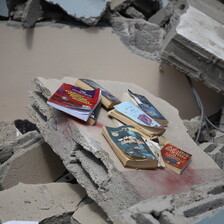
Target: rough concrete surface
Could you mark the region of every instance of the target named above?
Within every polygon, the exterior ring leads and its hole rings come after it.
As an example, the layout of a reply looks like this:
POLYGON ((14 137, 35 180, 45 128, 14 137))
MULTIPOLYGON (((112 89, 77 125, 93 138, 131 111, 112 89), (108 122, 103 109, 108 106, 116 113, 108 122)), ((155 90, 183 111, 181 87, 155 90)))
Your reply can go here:
POLYGON ((66 77, 61 80, 52 79, 36 78, 34 82, 40 94, 35 92, 31 93, 30 97, 34 103, 28 109, 29 114, 33 118, 45 139, 45 140, 60 157, 68 170, 74 175, 78 182, 82 186, 86 189, 88 196, 92 198, 105 212, 112 220, 114 216, 119 210, 127 208, 136 203, 142 200, 156 195, 169 194, 186 191, 193 185, 202 183, 216 177, 222 177, 223 172, 213 160, 207 154, 200 150, 190 137, 179 116, 177 110, 166 102, 154 96, 140 87, 130 83, 125 83, 97 80, 98 83, 110 91, 117 97, 121 96, 123 92, 129 88, 135 92, 146 96, 163 114, 168 119, 170 124, 165 133, 165 137, 169 139, 173 144, 189 152, 193 155, 191 163, 181 176, 178 175, 168 170, 136 170, 124 168, 100 132, 103 125, 110 126, 114 126, 113 122, 107 115, 107 111, 101 108, 98 121, 95 126, 90 126, 48 106, 46 101, 58 88, 63 82, 74 84, 77 78, 66 77))
POLYGON ((68 15, 72 16, 76 19, 85 23, 88 25, 96 25, 104 13, 106 9, 108 3, 104 0, 65 0, 67 1, 59 0, 46 0, 47 2, 60 6, 68 15))
POLYGON ((21 134, 16 127, 15 128, 14 122, 0 122, 0 144, 2 144, 6 142, 11 141, 20 136, 21 134))
POLYGON ((119 17, 118 18, 114 18, 113 21, 112 26, 114 31, 120 38, 123 43, 134 53, 142 56, 148 59, 154 60, 156 61, 160 61, 160 51, 162 47, 164 35, 164 30, 162 29, 158 26, 154 24, 148 22, 142 19, 133 19, 135 20, 119 17))
POLYGON ((11 157, 0 165, 0 184, 6 189, 16 185, 20 182, 29 184, 46 183, 52 182, 56 180, 65 172, 65 168, 62 163, 58 156, 53 152, 49 145, 45 143, 43 138, 40 134, 34 131, 23 135, 13 141, 4 143, 0 147, 0 155, 8 153, 11 154, 11 157))
POLYGON ((108 220, 107 216, 100 207, 96 203, 92 201, 93 202, 83 204, 82 206, 80 203, 79 207, 74 213, 72 217, 72 220, 73 218, 75 224, 78 224, 78 223, 83 224, 97 223, 98 224, 105 224, 112 223, 106 220, 108 220), (75 222, 76 220, 76 223, 75 222))
MULTIPOLYGON (((164 224, 195 224, 202 220, 208 216, 212 217, 218 211, 224 209, 224 195, 223 191, 224 187, 224 180, 214 180, 214 181, 198 186, 192 187, 191 191, 185 193, 166 196, 161 196, 146 200, 135 205, 126 210, 120 212, 115 219, 114 224, 134 224, 141 223, 164 224)), ((220 224, 223 222, 216 222, 220 224)))
POLYGON ((74 212, 77 208, 78 205, 85 195, 85 190, 78 185, 77 184, 59 183, 42 184, 30 185, 19 183, 19 184, 9 189, 0 192, 0 219, 4 222, 12 220, 36 221, 40 222, 43 220, 53 216, 58 216, 64 213, 74 212))
POLYGON ((218 22, 190 5, 189 6, 185 13, 181 15, 178 22, 173 24, 171 29, 166 37, 161 54, 163 62, 170 64, 174 66, 181 71, 191 77, 204 83, 204 84, 220 93, 224 94, 224 77, 223 73, 224 63, 224 25, 218 22))
POLYGON ((26 6, 23 13, 22 19, 24 27, 28 28, 33 27, 38 20, 43 16, 43 12, 42 7, 40 3, 40 0, 28 0, 26 4, 26 6))

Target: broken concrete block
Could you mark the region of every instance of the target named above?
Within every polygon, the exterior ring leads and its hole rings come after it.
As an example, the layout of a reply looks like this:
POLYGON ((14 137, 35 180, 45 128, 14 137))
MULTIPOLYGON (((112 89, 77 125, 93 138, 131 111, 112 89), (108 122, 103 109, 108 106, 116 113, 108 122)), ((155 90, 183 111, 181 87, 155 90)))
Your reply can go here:
POLYGON ((86 194, 83 188, 76 184, 75 185, 67 183, 54 183, 46 184, 28 185, 20 183, 19 184, 9 189, 0 192, 0 212, 2 221, 5 222, 11 220, 25 220, 36 221, 40 222, 45 219, 65 213, 73 212, 85 195, 86 194))
POLYGON ((127 9, 125 9, 124 14, 129 17, 131 18, 138 19, 145 19, 145 16, 140 12, 133 7, 129 6, 131 7, 127 7, 127 9))
POLYGON ((17 5, 16 5, 13 11, 10 11, 10 16, 11 16, 13 20, 18 21, 22 21, 22 18, 24 10, 26 6, 26 3, 21 3, 17 5))
POLYGON ((194 138, 195 136, 195 135, 202 124, 201 124, 202 122, 200 121, 200 117, 197 117, 193 118, 189 120, 183 120, 184 124, 188 130, 188 132, 191 138, 194 138))
POLYGON ((13 122, 0 122, 0 144, 3 144, 9 141, 16 140, 14 139, 22 135, 15 126, 13 122))
POLYGON ((184 193, 165 196, 160 196, 149 199, 141 202, 129 208, 118 213, 115 219, 115 224, 124 224, 129 223, 133 224, 142 223, 148 223, 173 224, 180 224, 199 223, 199 221, 204 219, 205 217, 214 215, 218 211, 224 209, 224 195, 223 191, 224 181, 222 180, 215 180, 209 182, 202 185, 192 187, 191 190, 184 193), (153 208, 154 206, 158 208, 162 205, 162 208, 155 211, 153 208))
POLYGON ((108 224, 109 222, 107 221, 108 217, 107 216, 99 206, 93 201, 85 203, 82 201, 79 205, 78 209, 76 210, 72 216, 72 219, 75 224, 79 223, 84 224, 95 223, 104 224, 108 224))
POLYGON ((177 110, 165 101, 154 96, 144 89, 136 85, 129 83, 116 82, 110 81, 94 80, 117 97, 121 96, 126 89, 130 89, 147 97, 158 110, 169 120, 169 124, 164 135, 173 144, 187 151, 192 154, 192 161, 182 175, 177 175, 173 172, 167 169, 149 170, 137 170, 124 168, 103 136, 101 132, 103 126, 114 126, 114 122, 109 118, 105 109, 101 108, 97 124, 94 126, 90 126, 47 105, 46 101, 58 88, 63 82, 74 84, 77 78, 65 77, 61 80, 53 79, 36 78, 34 82, 39 93, 32 92, 30 97, 33 102, 28 108, 29 115, 33 118, 45 140, 60 157, 70 173, 74 175, 80 185, 85 188, 88 195, 91 198, 100 206, 112 221, 117 212, 121 210, 129 207, 145 199, 158 195, 170 194, 189 190, 191 186, 207 182, 214 178, 223 177, 223 172, 212 159, 212 158, 202 151, 188 135, 187 130, 179 116, 177 110))
POLYGON ((0 0, 0 17, 9 17, 9 12, 6 2, 6 0, 0 0))
POLYGON ((52 4, 57 5, 63 9, 67 14, 75 18, 76 20, 81 21, 88 25, 96 25, 104 13, 107 7, 107 3, 106 0, 65 0, 67 1, 59 0, 45 0, 49 3, 52 4))
POLYGON ((126 8, 131 5, 131 3, 134 1, 132 0, 111 0, 110 5, 109 5, 111 10, 114 12, 122 10, 126 8))
POLYGON ((23 25, 25 28, 29 28, 33 27, 38 20, 40 20, 43 15, 43 12, 42 7, 40 3, 40 0, 28 0, 26 4, 26 6, 23 13, 22 19, 23 25))
POLYGON ((224 39, 223 35, 224 25, 218 22, 213 19, 190 5, 189 6, 184 14, 180 16, 179 20, 171 24, 171 29, 167 35, 162 50, 161 56, 163 62, 172 65, 185 74, 204 83, 204 84, 220 93, 224 94, 224 75, 223 71, 224 67, 224 39))
POLYGON ((134 53, 142 56, 149 59, 153 60, 160 61, 160 52, 163 42, 164 34, 164 30, 160 28, 156 25, 148 22, 142 19, 127 19, 119 17, 120 18, 114 18, 113 21, 112 26, 114 31, 120 38, 123 43, 134 53))
POLYGON ((62 163, 60 159, 44 141, 43 137, 37 132, 33 131, 23 135, 15 140, 4 145, 1 145, 1 155, 4 152, 11 153, 11 157, 0 165, 0 182, 2 186, 6 189, 16 185, 20 182, 27 183, 45 183, 52 182, 58 179, 66 170, 62 163))

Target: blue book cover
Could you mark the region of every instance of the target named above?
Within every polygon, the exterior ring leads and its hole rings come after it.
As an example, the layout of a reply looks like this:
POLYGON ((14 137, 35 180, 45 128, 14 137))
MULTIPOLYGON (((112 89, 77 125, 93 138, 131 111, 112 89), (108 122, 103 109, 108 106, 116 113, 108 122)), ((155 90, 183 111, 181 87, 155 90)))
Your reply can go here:
POLYGON ((106 128, 109 135, 113 142, 125 153, 132 157, 136 157, 144 159, 156 159, 152 152, 141 136, 136 130, 133 126, 128 125, 124 125, 124 126, 114 128, 110 127, 104 127, 106 128))

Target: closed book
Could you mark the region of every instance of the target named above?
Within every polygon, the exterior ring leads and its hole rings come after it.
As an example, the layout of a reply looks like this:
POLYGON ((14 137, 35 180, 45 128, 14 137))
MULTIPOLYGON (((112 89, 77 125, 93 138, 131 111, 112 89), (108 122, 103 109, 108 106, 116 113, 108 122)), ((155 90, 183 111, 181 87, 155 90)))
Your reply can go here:
POLYGON ((100 88, 94 90, 90 90, 88 91, 72 85, 70 84, 63 83, 58 89, 50 98, 47 102, 49 105, 57 109, 73 116, 79 119, 87 122, 94 110, 100 102, 101 98, 101 92, 100 88))
POLYGON ((161 150, 161 154, 165 163, 166 167, 172 170, 178 174, 181 174, 190 162, 191 160, 192 155, 189 153, 171 144, 166 144, 161 150))
POLYGON ((99 84, 92 80, 88 79, 80 78, 75 83, 75 85, 81 88, 88 90, 93 90, 99 88, 101 89, 102 97, 101 96, 101 101, 105 108, 110 109, 112 109, 114 106, 115 105, 120 103, 120 100, 103 87, 99 85, 99 84))
POLYGON ((141 136, 133 126, 127 125, 123 125, 125 126, 115 127, 117 128, 103 126, 102 132, 104 136, 119 159, 124 166, 125 167, 140 169, 154 169, 158 167, 158 161, 150 149, 141 136))

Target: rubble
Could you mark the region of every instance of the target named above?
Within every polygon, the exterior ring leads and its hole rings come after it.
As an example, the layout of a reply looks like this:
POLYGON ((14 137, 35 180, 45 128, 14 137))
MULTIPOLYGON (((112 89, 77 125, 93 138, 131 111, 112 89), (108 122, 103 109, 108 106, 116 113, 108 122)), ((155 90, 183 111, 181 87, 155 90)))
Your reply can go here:
POLYGON ((203 220, 207 220, 207 217, 215 216, 217 212, 224 209, 224 196, 223 192, 224 182, 223 180, 217 180, 201 185, 192 187, 191 191, 186 192, 181 194, 176 194, 172 195, 155 197, 144 201, 137 204, 131 207, 126 210, 120 211, 115 219, 114 223, 116 224, 120 223, 125 224, 150 223, 157 224, 179 224, 198 223, 203 220))
POLYGON ((142 56, 149 59, 160 61, 160 50, 162 46, 163 43, 164 33, 163 29, 161 29, 156 25, 148 22, 142 19, 133 19, 135 20, 117 17, 113 19, 113 23, 112 24, 113 30, 120 38, 123 43, 134 53, 142 56))
POLYGON ((219 93, 224 93, 223 73, 224 63, 224 53, 223 55, 224 48, 222 32, 224 28, 224 25, 218 22, 190 5, 188 6, 185 13, 180 16, 180 18, 171 24, 171 28, 165 39, 161 55, 163 62, 176 67, 177 69, 191 77, 202 82, 219 93))
POLYGON ((109 5, 111 11, 112 10, 114 12, 122 10, 126 8, 131 5, 134 0, 112 0, 109 5))
POLYGON ((42 18, 43 14, 42 5, 41 7, 40 0, 28 0, 22 16, 22 21, 25 28, 30 28, 34 26, 36 22, 42 18))
POLYGON ((67 14, 73 17, 79 21, 81 21, 88 25, 96 25, 106 10, 107 4, 106 0, 84 0, 86 1, 80 0, 70 1, 50 0, 46 0, 48 3, 60 6, 67 14))
POLYGON ((86 194, 85 190, 76 184, 62 183, 58 183, 40 184, 30 185, 19 183, 19 184, 9 189, 0 192, 0 210, 1 218, 2 222, 13 220, 21 220, 38 221, 39 223, 60 223, 58 222, 50 222, 49 219, 54 220, 60 219, 64 217, 66 219, 68 216, 64 214, 70 214, 70 218, 72 216, 73 212, 77 209, 79 204, 85 196, 86 194))
POLYGON ((11 141, 6 142, 0 145, 0 183, 2 187, 6 189, 16 185, 20 182, 29 184, 40 183, 46 183, 51 182, 56 180, 65 172, 65 168, 58 157, 54 153, 50 147, 45 143, 43 137, 36 131, 31 131, 11 141))
POLYGON ((79 184, 86 189, 87 194, 91 198, 101 207, 111 220, 121 210, 129 207, 145 199, 156 195, 177 193, 188 190, 193 185, 206 182, 216 177, 222 177, 223 172, 213 160, 207 154, 200 150, 189 136, 176 110, 172 106, 141 88, 133 84, 107 81, 97 80, 98 83, 106 88, 114 95, 118 97, 127 88, 131 89, 136 92, 140 92, 146 96, 164 115, 170 122, 170 124, 165 133, 165 137, 169 139, 173 144, 183 149, 187 149, 193 155, 193 159, 190 165, 181 176, 175 174, 168 170, 134 170, 123 167, 101 134, 102 125, 113 126, 113 121, 107 117, 107 112, 103 108, 100 112, 98 123, 94 126, 89 126, 48 106, 46 101, 56 90, 60 86, 62 82, 69 83, 75 83, 76 78, 65 77, 61 80, 52 79, 36 78, 34 82, 39 92, 31 92, 30 97, 33 102, 28 111, 30 115, 36 123, 45 140, 60 157, 65 165, 68 171, 72 173, 79 184), (170 184, 172 178, 172 187, 170 184))
POLYGON ((97 223, 104 224, 113 223, 109 221, 107 216, 103 211, 94 201, 87 197, 86 199, 82 201, 79 205, 79 207, 74 213, 71 218, 71 224, 76 224, 80 223, 82 224, 97 223))

